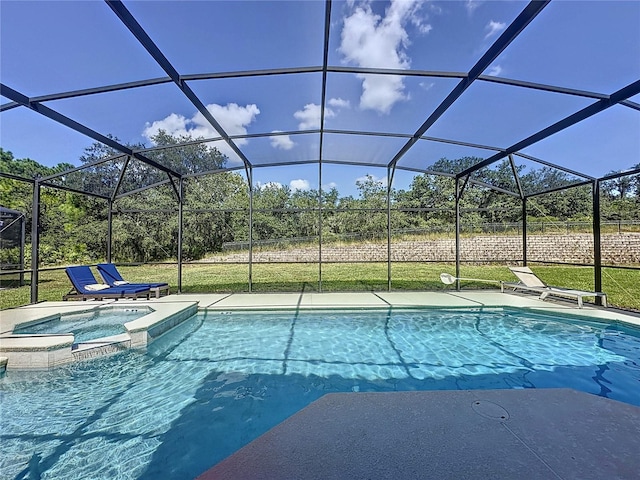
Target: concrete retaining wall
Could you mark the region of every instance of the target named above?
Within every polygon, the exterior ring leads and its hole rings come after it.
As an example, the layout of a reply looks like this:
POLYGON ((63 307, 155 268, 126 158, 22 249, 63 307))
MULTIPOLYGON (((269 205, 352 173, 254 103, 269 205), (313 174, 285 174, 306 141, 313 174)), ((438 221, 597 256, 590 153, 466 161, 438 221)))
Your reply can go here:
MULTIPOLYGON (((593 263, 593 236, 589 234, 564 235, 530 235, 527 240, 528 244, 527 254, 529 260, 577 263, 593 263)), ((486 262, 514 261, 522 258, 522 238, 518 236, 477 236, 461 238, 461 261, 486 262)), ((434 240, 393 241, 391 249, 391 261, 455 261, 455 239, 451 238, 434 240)), ((640 233, 621 233, 619 234, 604 234, 601 238, 602 263, 617 264, 640 264, 640 233)), ((324 245, 322 249, 322 262, 387 261, 387 243, 363 243, 336 246, 324 245)), ((317 262, 319 258, 317 246, 269 251, 253 251, 253 263, 288 262, 317 262)), ((248 262, 248 252, 239 252, 211 258, 207 261, 224 263, 231 262, 248 262)))

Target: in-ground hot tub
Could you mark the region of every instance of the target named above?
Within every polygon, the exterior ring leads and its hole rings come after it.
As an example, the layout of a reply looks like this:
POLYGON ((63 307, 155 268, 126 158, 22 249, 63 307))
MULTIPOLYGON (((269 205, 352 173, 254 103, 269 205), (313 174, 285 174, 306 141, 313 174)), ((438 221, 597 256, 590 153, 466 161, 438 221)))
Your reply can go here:
POLYGON ((0 336, 0 357, 7 357, 6 369, 46 369, 73 362, 114 353, 131 348, 144 348, 156 338, 197 312, 197 302, 189 302, 155 304, 153 308, 139 302, 128 304, 120 302, 118 306, 101 305, 88 309, 50 313, 21 320, 19 316, 20 311, 12 312, 19 317, 12 322, 13 327, 4 331, 0 336))

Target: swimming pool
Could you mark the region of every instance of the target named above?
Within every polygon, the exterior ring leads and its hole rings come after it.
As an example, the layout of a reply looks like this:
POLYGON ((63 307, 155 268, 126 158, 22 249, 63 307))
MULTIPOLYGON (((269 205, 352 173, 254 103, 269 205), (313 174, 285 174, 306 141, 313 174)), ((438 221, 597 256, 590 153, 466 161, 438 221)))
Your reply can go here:
POLYGON ((87 342, 99 338, 126 333, 124 324, 146 315, 152 311, 147 307, 101 307, 103 308, 73 313, 66 313, 55 319, 24 326, 14 329, 13 333, 22 335, 43 334, 55 334, 74 333, 74 343, 87 342))
POLYGON ((633 404, 640 405, 640 331, 616 324, 574 320, 502 308, 447 310, 412 309, 259 313, 201 312, 153 342, 146 352, 129 351, 107 358, 80 363, 45 372, 8 372, 0 381, 0 400, 3 411, 0 426, 0 471, 12 479, 39 475, 43 478, 193 478, 322 395, 332 392, 569 387, 633 404))

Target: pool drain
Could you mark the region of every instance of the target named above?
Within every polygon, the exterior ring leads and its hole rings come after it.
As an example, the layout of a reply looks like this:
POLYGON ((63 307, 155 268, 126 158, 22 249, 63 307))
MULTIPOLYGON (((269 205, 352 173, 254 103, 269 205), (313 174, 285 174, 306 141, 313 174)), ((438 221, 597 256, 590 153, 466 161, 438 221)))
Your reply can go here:
POLYGON ((480 400, 475 400, 472 405, 473 410, 478 414, 486 418, 499 421, 505 421, 509 420, 509 413, 504 408, 497 404, 492 402, 480 400))

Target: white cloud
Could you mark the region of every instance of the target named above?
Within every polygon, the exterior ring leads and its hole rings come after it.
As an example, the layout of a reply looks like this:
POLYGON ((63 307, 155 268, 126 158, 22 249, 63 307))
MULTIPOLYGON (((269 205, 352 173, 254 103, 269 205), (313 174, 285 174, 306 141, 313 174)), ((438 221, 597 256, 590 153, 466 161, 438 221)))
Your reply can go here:
MULTIPOLYGON (((304 106, 303 110, 296 111, 293 116, 300 121, 299 126, 299 130, 315 129, 320 128, 321 106, 313 103, 304 106)), ((325 108, 325 118, 330 118, 335 116, 335 114, 330 108, 325 108)))
POLYGON ((419 86, 425 90, 429 90, 435 86, 435 82, 424 82, 424 81, 419 83, 419 86))
POLYGON ((430 32, 433 28, 431 24, 427 23, 425 23, 426 19, 416 16, 411 16, 410 20, 413 26, 416 27, 421 34, 426 34, 430 32))
POLYGON ((500 65, 494 65, 488 70, 486 74, 490 76, 499 76, 503 69, 500 65))
POLYGON ((143 131, 143 135, 149 140, 156 135, 157 135, 161 129, 167 132, 186 132, 188 120, 184 116, 172 113, 170 115, 159 121, 155 121, 151 123, 147 122, 143 131))
MULTIPOLYGON (((161 130, 172 136, 186 136, 194 138, 210 138, 220 136, 199 111, 190 118, 174 113, 161 120, 156 120, 151 123, 147 122, 142 134, 149 140, 161 130)), ((246 127, 253 122, 260 111, 255 104, 240 106, 234 103, 230 103, 225 106, 214 104, 206 105, 207 109, 229 135, 243 135, 247 133, 246 127)), ((236 158, 235 152, 224 142, 217 142, 215 146, 232 160, 236 158)), ((239 139, 234 141, 238 145, 243 145, 247 143, 247 139, 239 139)))
MULTIPOLYGON (((142 134, 149 140, 161 130, 171 135, 180 136, 190 136, 194 138, 202 137, 207 138, 219 135, 200 112, 196 112, 194 116, 189 118, 173 113, 163 119, 151 123, 147 122, 142 134)), ((260 111, 254 103, 243 107, 231 102, 225 106, 214 104, 207 105, 207 109, 229 135, 243 135, 247 133, 246 126, 253 122, 260 111)), ((240 145, 247 140, 237 140, 240 145)))
POLYGON ((331 98, 328 103, 333 107, 338 108, 350 108, 350 101, 342 99, 343 98, 331 98))
POLYGON ((333 188, 337 188, 338 184, 335 182, 330 182, 327 184, 323 185, 322 189, 325 191, 328 191, 332 189, 333 188))
POLYGON ((381 185, 387 185, 387 177, 378 177, 374 175, 368 174, 363 176, 356 178, 355 182, 365 182, 370 180, 381 185))
POLYGON ((479 0, 466 0, 465 5, 465 7, 469 15, 472 15, 475 11, 483 2, 479 0))
POLYGON ((502 22, 498 22, 491 20, 484 29, 488 31, 489 32, 485 35, 485 39, 487 39, 495 35, 496 35, 502 31, 506 28, 506 23, 502 22))
POLYGON ((289 185, 291 190, 291 191, 295 192, 296 191, 306 191, 310 189, 310 183, 308 180, 300 179, 295 179, 297 180, 292 180, 289 185))
POLYGON ((364 109, 368 109, 377 111, 381 113, 388 114, 395 103, 402 100, 407 100, 407 96, 404 93, 404 88, 403 77, 393 76, 360 75, 363 80, 363 90, 360 101, 360 107, 364 109))
MULTIPOLYGON (((279 135, 277 136, 270 137, 272 147, 277 149, 286 150, 290 150, 296 145, 291 139, 289 135, 279 135)), ((281 131, 272 131, 272 133, 278 133, 281 131)))
MULTIPOLYGON (((419 14, 423 2, 418 0, 392 0, 383 17, 374 13, 369 2, 364 2, 355 7, 351 15, 345 18, 339 50, 346 63, 352 63, 362 67, 405 69, 410 68, 410 60, 405 51, 410 42, 405 26, 410 22, 422 33, 427 33, 431 28, 419 14)), ((402 76, 357 75, 362 81, 363 90, 360 101, 360 108, 375 110, 387 114, 396 102, 407 99, 402 76)))

